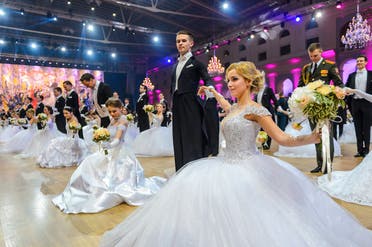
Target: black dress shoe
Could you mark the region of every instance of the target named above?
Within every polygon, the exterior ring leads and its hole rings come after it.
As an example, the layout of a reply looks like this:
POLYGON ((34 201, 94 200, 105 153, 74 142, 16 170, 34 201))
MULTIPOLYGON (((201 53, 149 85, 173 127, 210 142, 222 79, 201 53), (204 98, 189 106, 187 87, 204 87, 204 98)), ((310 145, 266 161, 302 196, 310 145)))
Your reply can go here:
POLYGON ((316 173, 321 172, 321 168, 322 167, 318 166, 309 172, 314 173, 316 173))
POLYGON ((365 155, 360 153, 358 153, 353 156, 355 157, 365 157, 365 155))

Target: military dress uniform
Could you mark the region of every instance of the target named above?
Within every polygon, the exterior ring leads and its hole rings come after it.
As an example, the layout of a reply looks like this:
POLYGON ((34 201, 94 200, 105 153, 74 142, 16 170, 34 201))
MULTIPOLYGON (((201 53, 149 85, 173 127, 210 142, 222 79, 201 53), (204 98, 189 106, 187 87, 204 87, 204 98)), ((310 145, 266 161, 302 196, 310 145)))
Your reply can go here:
MULTIPOLYGON (((344 85, 339 74, 339 72, 335 62, 323 59, 322 59, 320 63, 316 66, 314 71, 314 63, 310 63, 305 65, 302 70, 300 79, 297 87, 302 87, 307 85, 307 84, 317 80, 322 80, 326 84, 330 84, 330 80, 334 82, 332 83, 336 86, 344 87, 344 85)), ((315 144, 316 149, 317 163, 317 167, 311 172, 320 172, 322 167, 323 160, 322 153, 322 142, 315 144)), ((330 137, 330 152, 331 160, 333 161, 334 154, 334 150, 333 135, 331 134, 330 137)), ((310 120, 310 124, 312 131, 316 127, 317 123, 310 120)), ((333 133, 331 129, 329 133, 333 133)), ((327 173, 327 171, 324 172, 327 173)))

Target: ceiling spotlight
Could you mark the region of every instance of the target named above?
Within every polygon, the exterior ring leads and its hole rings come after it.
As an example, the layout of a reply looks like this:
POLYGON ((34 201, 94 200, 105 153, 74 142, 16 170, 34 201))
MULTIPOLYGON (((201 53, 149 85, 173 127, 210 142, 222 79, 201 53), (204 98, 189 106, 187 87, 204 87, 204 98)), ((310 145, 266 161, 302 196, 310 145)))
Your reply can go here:
POLYGON ((159 37, 158 36, 154 36, 153 39, 153 41, 157 43, 158 41, 159 43, 159 37))
POLYGON ((229 7, 229 3, 228 2, 224 2, 222 5, 222 9, 227 10, 229 7))
POLYGON ((20 9, 20 14, 23 15, 25 15, 25 12, 23 8, 20 9))
POLYGON ((116 17, 116 13, 115 12, 111 14, 113 15, 111 16, 116 17))
POLYGON ((37 48, 37 44, 33 42, 32 42, 30 46, 32 47, 30 48, 36 49, 37 48))
POLYGON ((93 52, 90 48, 88 51, 87 49, 87 53, 89 56, 93 55, 93 52))
POLYGON ((1 39, 0 40, 0 45, 4 45, 5 44, 5 40, 1 39))
POLYGON ((337 9, 341 9, 342 7, 342 1, 337 1, 336 3, 336 7, 337 9))
POLYGON ((5 12, 1 7, 0 9, 0 16, 5 16, 6 13, 5 12))
POLYGON ((111 53, 111 57, 114 58, 116 58, 116 53, 112 52, 114 53, 111 53))
POLYGON ((263 30, 264 32, 268 32, 268 27, 264 27, 263 30))
POLYGON ((317 11, 315 15, 316 18, 318 18, 322 17, 322 12, 321 11, 317 11))
POLYGON ((71 5, 71 1, 67 1, 67 5, 71 5))
POLYGON ((89 23, 87 27, 88 31, 94 31, 94 25, 90 24, 89 23))
POLYGON ((55 15, 52 19, 53 21, 57 21, 58 19, 55 15))
POLYGON ((60 48, 62 52, 66 52, 67 50, 68 49, 64 46, 63 46, 60 48))
POLYGON ((82 21, 82 25, 85 26, 86 26, 86 21, 82 21))
POLYGON ((115 32, 116 30, 115 26, 113 24, 112 29, 112 31, 115 32))
POLYGON ((254 39, 255 37, 256 36, 252 33, 250 36, 250 39, 254 39))
POLYGON ((91 11, 95 11, 95 7, 91 7, 91 11))
POLYGON ((300 22, 301 20, 301 16, 296 16, 295 19, 296 22, 300 22))

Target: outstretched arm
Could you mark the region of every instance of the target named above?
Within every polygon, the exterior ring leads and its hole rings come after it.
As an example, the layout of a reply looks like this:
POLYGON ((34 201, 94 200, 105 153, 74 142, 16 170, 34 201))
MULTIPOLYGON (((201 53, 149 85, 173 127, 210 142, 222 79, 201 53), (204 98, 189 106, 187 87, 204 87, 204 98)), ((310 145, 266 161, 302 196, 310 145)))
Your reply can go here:
POLYGON ((223 110, 226 112, 228 112, 230 110, 231 106, 229 102, 219 93, 212 87, 202 86, 199 88, 198 95, 202 95, 206 93, 205 92, 207 89, 208 91, 213 93, 214 96, 223 110))
POLYGON ((372 102, 372 94, 369 94, 365 92, 358 89, 354 89, 348 88, 346 89, 347 93, 353 93, 358 96, 365 99, 370 102, 372 102))
POLYGON ((269 115, 264 116, 252 115, 246 115, 245 118, 249 120, 257 122, 265 131, 272 138, 280 145, 285 146, 298 146, 316 143, 320 143, 320 133, 313 131, 311 134, 307 135, 303 135, 295 137, 292 136, 287 134, 280 129, 272 119, 269 115))

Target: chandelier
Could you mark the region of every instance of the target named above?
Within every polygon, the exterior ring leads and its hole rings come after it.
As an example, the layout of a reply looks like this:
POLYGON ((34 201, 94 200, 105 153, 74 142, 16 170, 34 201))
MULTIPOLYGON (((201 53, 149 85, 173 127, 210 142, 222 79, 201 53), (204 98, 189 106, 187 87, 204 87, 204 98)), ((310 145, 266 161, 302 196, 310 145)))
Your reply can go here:
POLYGON ((341 36, 341 41, 345 46, 345 48, 352 49, 356 48, 361 49, 359 48, 364 48, 370 40, 372 40, 370 27, 366 19, 364 21, 363 19, 359 12, 359 0, 357 2, 357 12, 356 16, 353 17, 351 22, 349 23, 349 27, 346 32, 346 34, 341 36))
POLYGON ((145 77, 145 78, 142 83, 142 85, 146 86, 149 91, 152 91, 154 89, 154 85, 152 83, 150 78, 149 77, 145 77))
POLYGON ((214 50, 214 54, 209 61, 207 69, 209 74, 212 76, 219 75, 224 73, 225 69, 221 64, 219 59, 215 56, 215 52, 214 50))

